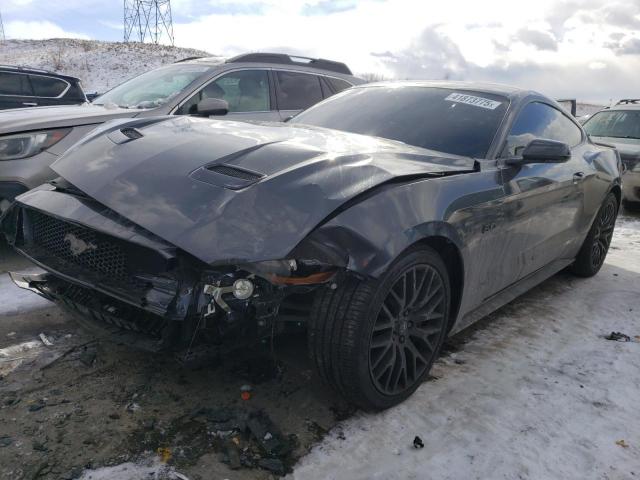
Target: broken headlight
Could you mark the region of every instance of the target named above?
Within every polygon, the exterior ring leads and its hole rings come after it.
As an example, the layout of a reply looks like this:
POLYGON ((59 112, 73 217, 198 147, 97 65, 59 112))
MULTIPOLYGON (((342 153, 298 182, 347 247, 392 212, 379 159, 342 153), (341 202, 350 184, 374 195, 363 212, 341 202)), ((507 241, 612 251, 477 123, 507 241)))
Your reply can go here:
POLYGON ((36 155, 54 145, 64 138, 72 129, 60 129, 14 134, 0 137, 0 161, 22 159, 36 155))
POLYGON ((286 259, 288 260, 266 261, 241 266, 241 268, 263 278, 276 285, 312 285, 327 282, 336 274, 338 269, 334 266, 325 264, 314 260, 302 260, 286 259))

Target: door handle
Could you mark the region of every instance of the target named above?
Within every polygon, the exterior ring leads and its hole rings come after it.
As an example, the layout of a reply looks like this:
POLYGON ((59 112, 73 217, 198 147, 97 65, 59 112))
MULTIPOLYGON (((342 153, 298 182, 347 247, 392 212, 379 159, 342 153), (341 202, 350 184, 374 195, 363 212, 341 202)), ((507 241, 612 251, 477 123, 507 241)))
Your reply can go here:
POLYGON ((581 182, 584 178, 584 172, 577 172, 573 174, 573 183, 575 184, 581 182))
POLYGON ((23 102, 23 106, 38 106, 38 103, 32 102, 23 102))

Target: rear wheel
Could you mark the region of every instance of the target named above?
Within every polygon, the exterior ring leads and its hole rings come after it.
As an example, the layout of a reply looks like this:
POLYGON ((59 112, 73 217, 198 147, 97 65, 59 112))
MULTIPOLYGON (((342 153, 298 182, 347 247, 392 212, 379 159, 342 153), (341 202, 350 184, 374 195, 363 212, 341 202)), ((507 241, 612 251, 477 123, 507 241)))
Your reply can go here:
POLYGON ((574 274, 585 277, 589 277, 595 275, 601 268, 605 260, 612 238, 618 211, 618 201, 614 194, 610 193, 606 198, 599 211, 571 269, 574 274))
POLYGON ((449 279, 445 265, 433 250, 426 248, 409 250, 392 265, 380 280, 362 280, 347 278, 334 290, 324 287, 317 295, 313 306, 309 328, 309 347, 311 356, 324 380, 351 402, 365 409, 384 409, 403 401, 415 391, 428 373, 445 338, 449 313, 450 295, 449 279))

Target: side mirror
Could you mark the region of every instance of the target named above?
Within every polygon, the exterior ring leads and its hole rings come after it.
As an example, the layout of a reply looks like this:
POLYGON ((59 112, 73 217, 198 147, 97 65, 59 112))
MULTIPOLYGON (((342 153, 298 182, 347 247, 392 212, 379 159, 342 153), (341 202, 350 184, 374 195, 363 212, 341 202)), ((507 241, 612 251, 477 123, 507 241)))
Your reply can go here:
POLYGON ((197 103, 196 115, 205 117, 214 116, 225 115, 229 112, 229 107, 228 102, 222 99, 216 98, 206 98, 197 103))
POLYGON ((571 158, 571 148, 565 143, 557 141, 545 139, 534 139, 523 149, 521 157, 507 159, 505 163, 508 165, 521 165, 537 163, 560 163, 566 161, 571 158))

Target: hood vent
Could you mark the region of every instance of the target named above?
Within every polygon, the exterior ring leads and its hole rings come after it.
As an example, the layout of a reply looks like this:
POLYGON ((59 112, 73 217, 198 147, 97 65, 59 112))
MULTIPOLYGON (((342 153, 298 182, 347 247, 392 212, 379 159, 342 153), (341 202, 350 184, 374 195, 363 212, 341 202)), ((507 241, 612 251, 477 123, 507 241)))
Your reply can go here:
POLYGON ((255 181, 261 179, 263 175, 253 172, 226 165, 214 165, 206 168, 208 170, 220 174, 248 181, 255 181))
POLYGON ((120 129, 120 132, 127 137, 132 140, 138 139, 142 137, 143 137, 143 135, 140 131, 135 128, 131 127, 127 127, 120 129))

